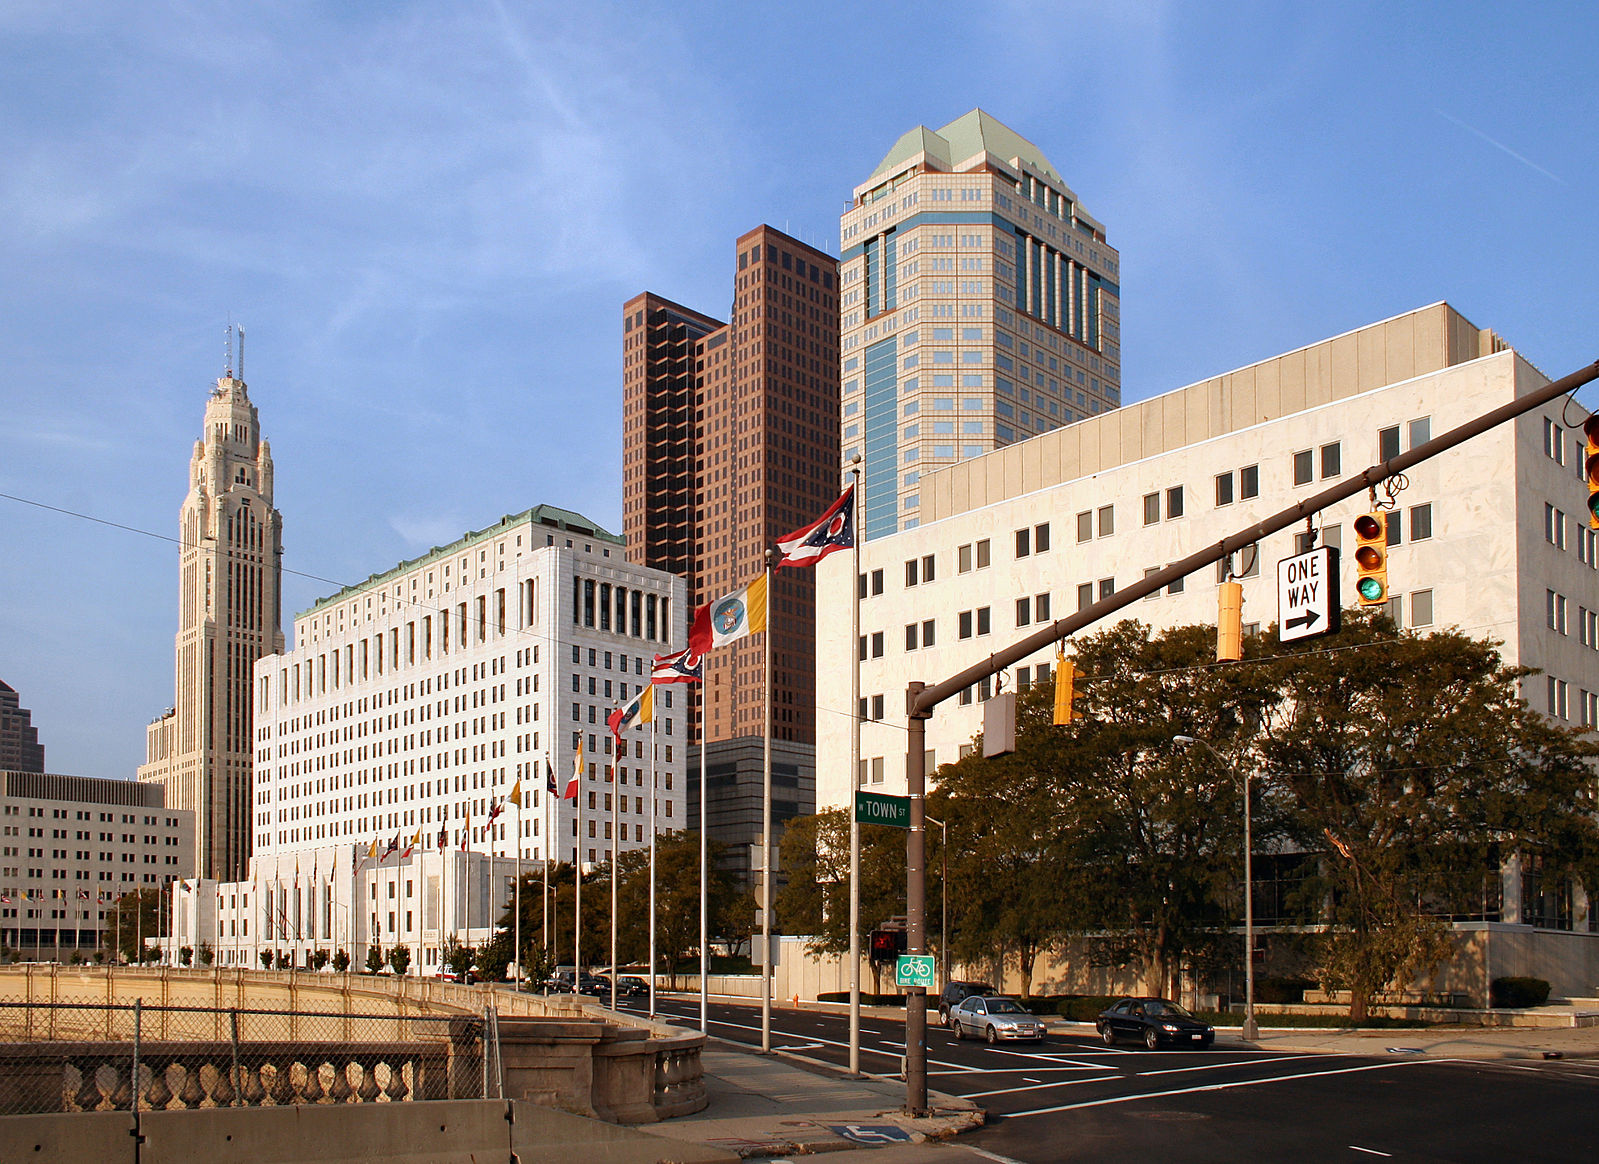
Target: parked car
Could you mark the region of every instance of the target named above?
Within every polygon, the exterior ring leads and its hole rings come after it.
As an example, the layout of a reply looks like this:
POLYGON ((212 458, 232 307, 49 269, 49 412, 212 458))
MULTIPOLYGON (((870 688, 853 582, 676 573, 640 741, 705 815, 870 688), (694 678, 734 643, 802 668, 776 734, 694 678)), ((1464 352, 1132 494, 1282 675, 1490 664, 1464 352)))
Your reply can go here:
POLYGON ((940 994, 938 1004, 939 1022, 947 1022, 950 1009, 967 998, 974 996, 992 997, 998 993, 993 986, 985 983, 966 981, 949 981, 944 986, 940 994))
POLYGON ((946 1024, 959 1040, 969 1035, 986 1039, 991 1045, 1006 1040, 1042 1040, 1046 1033, 1044 1020, 1028 1011, 1013 999, 1001 996, 972 995, 952 1007, 947 1015, 946 1024))
POLYGON ((1156 1050, 1164 1046, 1179 1046, 1206 1050, 1213 1044, 1215 1032, 1212 1026, 1195 1018, 1179 1004, 1162 998, 1124 998, 1099 1015, 1096 1024, 1101 1038, 1108 1047, 1123 1038, 1141 1039, 1149 1050, 1156 1050))

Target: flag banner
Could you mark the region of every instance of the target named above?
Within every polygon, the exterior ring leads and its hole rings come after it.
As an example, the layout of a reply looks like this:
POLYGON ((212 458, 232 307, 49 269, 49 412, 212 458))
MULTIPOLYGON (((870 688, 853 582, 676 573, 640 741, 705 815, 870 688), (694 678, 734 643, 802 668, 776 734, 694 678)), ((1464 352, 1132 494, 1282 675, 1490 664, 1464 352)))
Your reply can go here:
POLYGON ((703 678, 703 655, 695 655, 691 646, 678 653, 664 656, 660 655, 654 656, 651 680, 653 684, 702 682, 703 678))
POLYGON ((573 772, 569 780, 562 799, 569 799, 576 803, 579 795, 579 784, 584 768, 584 755, 582 739, 580 735, 574 760, 573 772))
POLYGON ((554 795, 558 794, 559 790, 553 770, 553 767, 550 759, 547 755, 546 760, 546 789, 549 794, 554 795))
POLYGON ((609 713, 606 721, 613 735, 617 740, 619 752, 625 755, 621 738, 621 733, 634 724, 644 724, 653 722, 653 684, 646 684, 628 704, 609 713))
POLYGON ((855 543, 855 525, 853 499, 854 486, 852 484, 815 522, 778 540, 777 545, 784 555, 776 566, 812 566, 832 552, 852 548, 855 543))
POLYGON ((690 650, 701 656, 714 648, 723 646, 765 629, 767 617, 767 584, 765 573, 744 588, 696 610, 689 636, 690 650))

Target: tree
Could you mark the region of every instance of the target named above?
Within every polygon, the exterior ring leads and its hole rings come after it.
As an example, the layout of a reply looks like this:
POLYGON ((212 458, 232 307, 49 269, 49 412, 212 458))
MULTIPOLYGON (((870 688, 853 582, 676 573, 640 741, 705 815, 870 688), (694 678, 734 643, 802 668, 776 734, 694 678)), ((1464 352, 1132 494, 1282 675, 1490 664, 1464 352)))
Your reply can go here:
POLYGON ((1599 745, 1533 711, 1518 697, 1518 683, 1533 672, 1505 666, 1493 643, 1450 631, 1423 636, 1398 632, 1387 619, 1346 612, 1339 646, 1360 648, 1327 655, 1312 648, 1284 648, 1278 670, 1285 701, 1261 748, 1267 786, 1283 796, 1294 841, 1323 857, 1308 887, 1309 915, 1331 923, 1319 967, 1323 982, 1350 990, 1352 1019, 1364 1019, 1376 992, 1429 973, 1448 953, 1445 918, 1480 893, 1484 878, 1497 878, 1500 862, 1513 853, 1538 862, 1545 876, 1599 884, 1599 827, 1591 814, 1592 767, 1599 745))
MULTIPOLYGON (((809 935, 808 949, 817 953, 846 954, 850 947, 849 910, 849 854, 850 814, 841 809, 827 809, 810 816, 791 818, 780 841, 780 864, 787 872, 787 883, 777 895, 777 916, 786 932, 809 935)), ((905 914, 906 873, 905 830, 877 825, 861 825, 859 940, 863 954, 868 948, 868 933, 882 923, 905 914)), ((872 963, 873 993, 880 993, 879 965, 872 963)))
POLYGON ((341 948, 333 955, 333 966, 336 972, 343 973, 347 972, 351 963, 350 955, 346 951, 341 948))
POLYGON ((403 977, 406 973, 411 962, 411 952, 409 946, 401 944, 393 947, 389 952, 388 963, 396 977, 403 977))
POLYGON ((365 962, 366 972, 370 974, 378 974, 384 965, 384 959, 381 949, 377 944, 369 945, 365 962))

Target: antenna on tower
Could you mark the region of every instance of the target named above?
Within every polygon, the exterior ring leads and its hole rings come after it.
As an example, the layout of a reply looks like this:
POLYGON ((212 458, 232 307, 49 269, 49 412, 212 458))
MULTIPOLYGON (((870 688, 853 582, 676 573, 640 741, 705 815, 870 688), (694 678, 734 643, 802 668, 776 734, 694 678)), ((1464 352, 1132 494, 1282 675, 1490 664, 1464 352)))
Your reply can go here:
POLYGON ((245 380, 244 365, 244 350, 245 330, 242 324, 237 326, 238 346, 238 378, 241 382, 245 380))

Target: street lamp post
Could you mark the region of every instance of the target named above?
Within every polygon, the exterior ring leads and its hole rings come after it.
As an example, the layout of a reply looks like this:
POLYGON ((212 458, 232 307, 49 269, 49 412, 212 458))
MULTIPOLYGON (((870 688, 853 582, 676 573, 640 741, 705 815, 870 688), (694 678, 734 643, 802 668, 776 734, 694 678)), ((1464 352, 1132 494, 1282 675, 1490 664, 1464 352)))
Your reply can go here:
POLYGON ((1173 736, 1173 742, 1182 746, 1201 745, 1225 765, 1242 784, 1243 798, 1243 813, 1246 996, 1242 1037, 1247 1041, 1257 1041, 1258 1033, 1254 1005, 1254 937, 1252 895, 1252 850, 1250 776, 1248 772, 1242 772, 1207 741, 1201 738, 1181 734, 1173 736))
POLYGON ((941 907, 940 950, 940 988, 948 985, 948 936, 947 913, 947 825, 943 822, 930 817, 924 817, 926 823, 939 827, 941 831, 940 871, 941 907))

